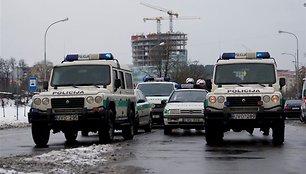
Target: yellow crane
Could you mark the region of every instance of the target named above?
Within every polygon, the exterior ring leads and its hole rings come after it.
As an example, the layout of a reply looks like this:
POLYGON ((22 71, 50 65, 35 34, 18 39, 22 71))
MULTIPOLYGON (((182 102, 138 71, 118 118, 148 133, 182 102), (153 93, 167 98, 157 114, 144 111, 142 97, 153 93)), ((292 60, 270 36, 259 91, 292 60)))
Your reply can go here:
MULTIPOLYGON (((148 20, 155 20, 157 23, 157 33, 161 33, 161 20, 169 20, 169 19, 173 20, 173 17, 172 19, 168 17, 154 17, 150 18, 143 18, 143 21, 146 22, 148 20)), ((189 17, 185 16, 187 17, 182 17, 174 18, 174 20, 187 20, 196 19, 200 19, 200 17, 189 17)), ((173 23, 172 26, 168 26, 170 27, 170 31, 173 30, 173 23)))
POLYGON ((166 12, 169 16, 169 31, 172 32, 173 32, 173 17, 174 15, 177 19, 179 15, 178 14, 178 13, 171 10, 166 9, 161 7, 156 6, 146 3, 142 2, 139 4, 146 6, 150 8, 164 12, 166 12))

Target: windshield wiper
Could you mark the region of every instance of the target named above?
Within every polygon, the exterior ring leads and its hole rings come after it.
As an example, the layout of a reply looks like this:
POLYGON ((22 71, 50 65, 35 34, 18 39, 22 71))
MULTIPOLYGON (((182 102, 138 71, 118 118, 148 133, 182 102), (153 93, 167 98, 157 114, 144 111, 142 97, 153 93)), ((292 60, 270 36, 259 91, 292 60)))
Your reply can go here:
POLYGON ((245 87, 240 83, 236 83, 238 86, 243 87, 245 87))
POLYGON ((261 83, 255 83, 258 84, 263 87, 267 87, 263 84, 261 83))

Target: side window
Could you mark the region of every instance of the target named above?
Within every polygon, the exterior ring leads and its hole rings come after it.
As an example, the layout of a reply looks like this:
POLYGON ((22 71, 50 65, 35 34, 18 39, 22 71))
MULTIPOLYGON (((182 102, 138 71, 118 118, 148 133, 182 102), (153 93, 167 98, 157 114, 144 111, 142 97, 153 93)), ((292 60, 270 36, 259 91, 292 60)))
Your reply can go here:
POLYGON ((125 84, 124 73, 121 71, 119 71, 119 78, 121 81, 121 89, 125 89, 125 84))
POLYGON ((132 76, 130 73, 125 73, 126 83, 126 88, 129 89, 133 89, 132 76))
POLYGON ((115 81, 117 78, 118 80, 118 74, 117 70, 113 70, 113 85, 115 81))

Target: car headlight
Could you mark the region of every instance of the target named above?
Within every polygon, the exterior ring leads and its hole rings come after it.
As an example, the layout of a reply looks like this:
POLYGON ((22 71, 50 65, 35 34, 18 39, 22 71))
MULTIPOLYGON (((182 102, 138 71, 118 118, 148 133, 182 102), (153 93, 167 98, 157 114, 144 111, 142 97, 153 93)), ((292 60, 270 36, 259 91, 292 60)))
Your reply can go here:
POLYGON ((95 98, 95 102, 98 103, 102 103, 102 99, 103 100, 101 96, 96 96, 95 98))
POLYGON ((179 109, 170 109, 169 112, 169 114, 179 114, 180 113, 179 109))
POLYGON ((263 101, 267 103, 268 102, 270 101, 270 96, 266 95, 264 96, 263 97, 263 101))
POLYGON ((42 104, 47 105, 49 104, 49 99, 47 98, 43 98, 42 100, 42 104))
POLYGON ((35 105, 40 105, 41 103, 41 99, 39 98, 35 98, 33 102, 34 102, 35 105))
POLYGON ((219 97, 217 99, 218 103, 223 103, 225 101, 225 97, 221 96, 217 96, 219 97))
POLYGON ((271 98, 271 102, 272 100, 275 104, 276 103, 279 101, 279 96, 275 95, 274 94, 271 98))
POLYGON ((169 109, 164 109, 163 112, 165 114, 169 114, 169 109))
POLYGON ((214 103, 216 102, 216 97, 214 96, 210 96, 209 98, 209 102, 214 103))
POLYGON ((92 96, 88 96, 86 99, 87 103, 92 104, 94 102, 94 98, 92 96))

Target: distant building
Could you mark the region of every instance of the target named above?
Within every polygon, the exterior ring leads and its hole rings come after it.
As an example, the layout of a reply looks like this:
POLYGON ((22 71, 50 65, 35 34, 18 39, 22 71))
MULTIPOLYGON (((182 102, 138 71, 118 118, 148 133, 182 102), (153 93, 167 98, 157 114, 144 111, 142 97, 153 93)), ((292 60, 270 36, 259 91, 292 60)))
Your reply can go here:
POLYGON ((179 32, 173 32, 169 33, 154 33, 146 35, 141 34, 141 35, 131 35, 132 48, 132 52, 133 64, 135 67, 150 66, 154 66, 158 63, 155 61, 160 61, 162 62, 168 58, 174 61, 184 62, 187 63, 187 52, 186 48, 187 40, 187 34, 179 32))

